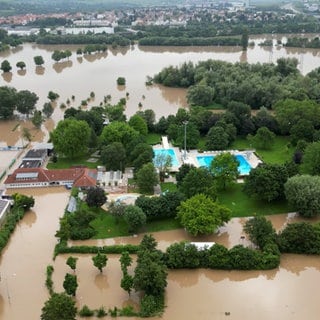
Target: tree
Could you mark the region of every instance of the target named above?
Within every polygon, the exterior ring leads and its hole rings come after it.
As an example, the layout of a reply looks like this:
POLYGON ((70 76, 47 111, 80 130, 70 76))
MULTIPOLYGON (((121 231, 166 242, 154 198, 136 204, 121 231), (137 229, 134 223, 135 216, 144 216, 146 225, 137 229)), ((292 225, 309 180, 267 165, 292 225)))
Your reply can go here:
POLYGON ((256 148, 266 150, 271 149, 274 143, 275 138, 275 134, 265 127, 262 127, 258 129, 256 135, 251 138, 253 144, 256 148))
POLYGON ((42 114, 42 112, 38 110, 35 110, 33 113, 33 115, 31 119, 32 122, 34 126, 38 129, 40 128, 44 120, 42 114))
POLYGON ((102 270, 105 266, 106 267, 108 259, 106 255, 99 252, 98 253, 97 255, 92 257, 93 264, 102 274, 102 270))
POLYGON ((137 115, 133 115, 129 120, 129 122, 128 122, 131 127, 141 134, 145 136, 148 134, 148 128, 147 124, 145 120, 142 116, 135 114, 137 115))
POLYGON ((313 217, 319 215, 320 211, 320 176, 300 175, 302 176, 296 176, 289 178, 285 185, 285 195, 289 205, 293 207, 301 216, 308 217, 313 217))
POLYGON ((285 165, 271 164, 260 164, 257 168, 252 168, 248 176, 245 177, 243 190, 248 196, 253 197, 257 199, 270 202, 276 200, 284 198, 284 185, 287 180, 289 176, 285 165))
POLYGON ((17 93, 16 97, 17 101, 16 103, 17 111, 21 113, 26 115, 27 117, 34 111, 35 107, 36 104, 39 98, 34 92, 30 92, 29 90, 22 90, 17 93))
POLYGON ((54 50, 54 51, 51 56, 52 59, 57 62, 61 60, 62 56, 61 58, 61 52, 58 50, 54 50))
POLYGON ((274 242, 275 242, 276 238, 276 232, 272 225, 273 224, 269 221, 263 216, 257 216, 255 217, 250 219, 246 221, 244 228, 244 230, 249 237, 250 241, 254 243, 255 245, 259 246, 260 249, 263 249, 267 243, 274 242))
POLYGON ((120 259, 121 269, 123 272, 127 272, 127 268, 132 265, 132 259, 130 255, 127 251, 123 251, 125 252, 122 252, 120 259))
POLYGON ((63 283, 63 287, 68 295, 76 296, 76 291, 78 286, 77 279, 77 277, 78 276, 67 273, 65 276, 64 282, 63 283))
POLYGON ((59 94, 52 91, 49 91, 48 94, 48 96, 47 96, 50 101, 52 102, 59 98, 59 94))
POLYGON ((162 152, 157 154, 156 155, 153 162, 155 167, 159 172, 159 177, 161 182, 163 182, 166 174, 172 165, 172 160, 171 156, 162 152))
POLYGON ((137 184, 141 193, 149 194, 153 194, 154 190, 154 186, 158 184, 158 179, 156 171, 154 166, 152 163, 148 163, 143 165, 141 169, 137 172, 137 179, 136 177, 137 184))
POLYGON ((126 159, 126 151, 122 143, 120 142, 114 142, 102 148, 101 153, 101 162, 105 165, 107 170, 119 170, 123 171, 125 167, 126 159))
POLYGON ((222 154, 215 156, 213 160, 210 165, 210 169, 216 181, 218 188, 225 190, 227 186, 229 186, 236 182, 239 175, 238 167, 239 163, 235 156, 231 155, 231 153, 222 153, 222 154))
POLYGON ((163 296, 164 291, 167 284, 167 272, 166 267, 162 258, 161 252, 156 249, 157 244, 153 237, 149 235, 145 235, 140 244, 139 249, 137 253, 137 265, 135 269, 134 274, 133 285, 135 289, 141 291, 146 295, 157 296, 155 297, 163 296))
POLYGON ((135 172, 136 172, 145 164, 153 161, 153 147, 146 143, 139 143, 135 145, 133 149, 130 153, 129 155, 129 159, 134 167, 135 172))
POLYGON ((309 120, 304 119, 300 119, 297 123, 292 126, 290 130, 290 139, 292 144, 295 145, 297 144, 299 140, 303 140, 307 142, 312 142, 314 137, 315 129, 312 122, 309 120))
POLYGON ((3 119, 10 119, 13 115, 16 105, 16 93, 17 95, 16 89, 9 87, 5 86, 1 86, 0 89, 0 118, 3 119))
POLYGON ((29 129, 25 127, 23 127, 22 131, 21 136, 23 140, 23 147, 24 145, 24 140, 28 140, 26 141, 31 142, 32 138, 32 137, 31 133, 29 129))
POLYGON ((100 207, 104 204, 106 203, 107 199, 105 192, 102 188, 98 187, 91 187, 87 190, 86 199, 86 203, 87 203, 89 207, 100 207))
POLYGON ((66 156, 70 158, 75 158, 85 153, 86 153, 89 142, 91 132, 90 128, 86 122, 78 120, 72 119, 66 119, 59 122, 56 128, 50 133, 50 137, 56 151, 57 152, 66 156))
POLYGON ((120 202, 116 202, 112 201, 109 206, 108 208, 108 212, 115 217, 116 221, 117 224, 121 218, 124 216, 126 206, 128 206, 125 204, 120 202))
POLYGON ((104 127, 101 134, 100 139, 102 145, 106 145, 110 144, 114 142, 121 142, 125 148, 126 148, 129 143, 134 140, 139 136, 139 133, 128 124, 123 122, 115 121, 113 122, 112 122, 108 125, 104 127))
POLYGON ((226 150, 229 144, 229 138, 227 133, 222 127, 218 126, 213 126, 209 131, 207 135, 206 147, 210 150, 226 150))
POLYGON ((53 293, 51 297, 46 301, 41 314, 41 320, 58 320, 56 319, 65 320, 76 320, 77 310, 75 305, 75 301, 70 297, 63 293, 53 293))
POLYGON ((146 224, 146 216, 142 209, 137 206, 133 205, 128 205, 125 209, 124 215, 124 219, 128 226, 128 229, 130 233, 136 233, 140 228, 146 224))
POLYGON ((35 56, 34 59, 34 63, 35 61, 36 66, 42 66, 44 64, 44 60, 42 56, 35 56))
POLYGON ((118 77, 117 80, 117 84, 120 85, 125 85, 126 83, 126 79, 123 77, 118 77))
POLYGON ((319 175, 320 173, 320 141, 309 144, 306 148, 303 155, 301 167, 301 172, 312 175, 319 175))
POLYGON ((4 60, 1 64, 1 65, 0 69, 4 72, 10 72, 12 68, 8 60, 4 60))
POLYGON ((16 67, 19 68, 21 69, 19 70, 23 70, 26 66, 25 62, 21 61, 20 61, 16 63, 16 67))
POLYGON ((249 37, 248 33, 248 29, 246 28, 244 28, 242 32, 241 38, 241 42, 242 50, 245 51, 247 50, 249 37))
POLYGON ((196 148, 198 144, 200 139, 200 135, 199 131, 196 126, 192 123, 186 123, 186 129, 184 125, 177 126, 177 130, 176 141, 180 148, 183 149, 184 147, 185 139, 186 137, 186 147, 189 149, 196 148), (186 136, 185 138, 185 134, 186 132, 186 136))
POLYGON ((214 179, 211 173, 205 168, 192 168, 186 175, 182 181, 180 187, 180 191, 188 198, 189 198, 197 194, 201 193, 205 194, 213 199, 216 199, 216 189, 214 183, 214 179))
POLYGON ((213 88, 207 85, 201 84, 196 84, 198 85, 191 86, 188 90, 187 95, 187 99, 188 103, 194 106, 201 106, 205 107, 208 106, 213 103, 214 95, 215 97, 215 92, 213 88))
POLYGON ((231 213, 230 209, 218 204, 204 194, 197 194, 189 199, 181 203, 181 204, 178 208, 178 212, 177 217, 182 225, 187 231, 189 233, 194 236, 201 235, 206 235, 211 234, 215 232, 219 226, 221 226, 230 219, 231 213))
POLYGON ((129 296, 133 287, 133 277, 127 273, 124 273, 122 278, 121 281, 121 285, 120 283, 121 288, 128 292, 129 296))
POLYGON ((30 209, 30 208, 34 206, 35 202, 34 198, 31 195, 30 197, 19 193, 14 193, 12 197, 13 197, 14 203, 16 207, 20 207, 24 209, 26 211, 30 209))
POLYGON ((51 103, 49 102, 45 102, 47 103, 44 103, 43 107, 42 112, 47 118, 50 118, 53 113, 54 110, 51 103))
POLYGON ((74 271, 75 271, 78 258, 77 258, 70 256, 69 256, 66 262, 67 265, 74 271))
POLYGON ((195 168, 195 166, 191 164, 184 163, 179 167, 179 171, 176 173, 176 177, 177 187, 180 187, 182 182, 185 177, 189 172, 192 168, 195 168))

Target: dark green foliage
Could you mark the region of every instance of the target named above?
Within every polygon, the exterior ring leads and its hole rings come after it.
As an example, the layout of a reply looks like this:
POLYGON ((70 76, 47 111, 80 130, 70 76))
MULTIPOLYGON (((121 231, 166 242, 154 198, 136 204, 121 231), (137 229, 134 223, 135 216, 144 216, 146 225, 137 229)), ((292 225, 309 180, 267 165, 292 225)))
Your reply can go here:
POLYGON ((94 311, 90 309, 88 309, 90 308, 86 305, 85 304, 79 312, 80 317, 90 317, 94 315, 94 311))
POLYGON ((103 189, 99 187, 91 187, 87 190, 86 199, 86 203, 87 203, 89 207, 100 207, 104 204, 106 203, 107 199, 104 189, 103 189))
POLYGON ((42 309, 41 320, 75 320, 76 318, 77 309, 75 305, 75 301, 70 297, 63 293, 54 293, 45 303, 44 307, 42 309))
POLYGON ((186 242, 182 242, 178 243, 175 243, 169 246, 166 251, 165 258, 165 262, 168 268, 173 269, 180 269, 185 268, 190 269, 195 268, 199 268, 200 264, 199 254, 197 248, 193 245, 186 242))
POLYGON ((208 263, 207 267, 213 269, 227 269, 227 270, 231 268, 231 263, 227 248, 219 244, 215 244, 215 245, 208 249, 208 263))
POLYGON ((248 196, 270 202, 276 200, 284 198, 284 185, 289 177, 289 174, 286 165, 270 164, 261 164, 257 167, 252 169, 249 174, 245 179, 243 190, 248 196))
POLYGON ((52 265, 48 265, 46 271, 46 281, 45 283, 50 295, 52 295, 54 293, 53 288, 53 283, 52 276, 54 269, 52 265))
POLYGON ((259 253, 256 251, 249 248, 244 247, 241 245, 237 245, 229 250, 229 256, 231 268, 237 270, 251 270, 256 269, 259 264, 259 253))
POLYGON ((42 66, 44 64, 44 60, 42 56, 35 56, 34 59, 34 63, 35 61, 36 66, 42 66))
POLYGON ((96 316, 99 318, 101 318, 107 315, 107 313, 104 308, 103 306, 99 308, 96 312, 96 316))
POLYGON ((211 173, 205 168, 192 168, 186 175, 182 181, 179 190, 188 198, 189 198, 197 194, 201 193, 205 194, 209 196, 213 199, 216 199, 216 189, 214 183, 214 179, 211 173))
POLYGON ((73 240, 83 240, 91 238, 95 233, 94 229, 90 226, 90 222, 96 218, 96 214, 92 211, 90 211, 84 208, 81 208, 81 209, 73 213, 68 214, 67 217, 67 221, 70 226, 70 238, 73 240))
POLYGON ((76 268, 76 265, 78 258, 77 258, 70 256, 69 256, 66 262, 67 266, 68 265, 74 272, 76 268))
POLYGON ((59 94, 52 91, 49 91, 48 95, 48 99, 53 102, 54 101, 59 98, 59 94))
POLYGON ((3 119, 10 119, 13 115, 16 105, 17 93, 16 89, 6 86, 1 86, 0 89, 0 118, 3 119))
POLYGON ((164 303, 164 294, 158 295, 145 294, 141 300, 140 305, 140 315, 141 317, 145 317, 160 316, 162 313, 165 306, 164 303))
POLYGON ((179 187, 181 184, 184 178, 189 172, 192 168, 196 168, 191 164, 188 164, 184 163, 179 167, 179 171, 176 174, 176 178, 177 186, 179 187))
POLYGON ((12 197, 13 197, 15 207, 19 207, 24 209, 26 211, 33 207, 35 202, 33 197, 31 196, 26 196, 18 193, 14 193, 12 197))
POLYGON ((299 223, 292 223, 287 225, 283 231, 281 231, 278 237, 279 248, 281 252, 286 253, 309 254, 320 254, 320 224, 318 223, 314 225, 304 222, 299 223))
POLYGON ((210 150, 224 150, 228 148, 230 142, 228 134, 221 126, 213 126, 209 131, 207 135, 206 147, 210 150))
POLYGON ((93 246, 72 246, 68 247, 65 243, 58 243, 60 244, 56 245, 55 251, 55 255, 62 254, 70 253, 77 254, 97 254, 98 252, 108 254, 120 254, 125 251, 126 251, 133 254, 138 252, 139 247, 136 245, 116 245, 99 247, 93 246))
POLYGON ((106 255, 99 252, 98 252, 96 256, 92 257, 92 260, 95 267, 102 273, 102 270, 107 264, 108 259, 106 255))
POLYGON ((136 199, 135 205, 141 208, 146 215, 147 221, 162 219, 164 218, 175 217, 177 213, 176 209, 185 198, 180 192, 167 192, 169 193, 162 194, 158 197, 151 197, 141 196, 136 199))
POLYGON ((114 142, 110 144, 107 144, 109 145, 103 147, 101 151, 101 160, 104 165, 105 165, 107 170, 119 170, 123 171, 125 167, 126 163, 126 151, 124 147, 121 142, 114 142))
POLYGON ((141 169, 137 172, 136 177, 136 181, 139 188, 139 191, 144 194, 153 194, 154 192, 154 186, 156 186, 158 182, 158 176, 155 169, 154 165, 152 163, 148 163, 143 165, 141 169))
POLYGON ((267 243, 274 243, 276 239, 276 233, 270 221, 269 221, 263 216, 257 216, 255 217, 250 219, 245 223, 244 230, 248 235, 250 240, 251 241, 261 249, 263 250, 267 243))
POLYGON ((64 282, 63 283, 63 287, 65 290, 67 294, 74 296, 76 295, 76 291, 78 286, 77 279, 77 277, 78 276, 67 273, 65 276, 64 282))
POLYGON ((128 231, 131 233, 135 233, 139 231, 146 223, 146 215, 143 211, 142 209, 135 205, 128 205, 125 209, 124 215, 124 219, 128 225, 128 231))
POLYGON ((302 163, 301 167, 301 171, 306 174, 315 175, 319 175, 320 173, 320 141, 318 141, 310 144, 306 146, 303 155, 302 163))
POLYGON ((120 85, 125 85, 126 83, 126 79, 123 77, 118 77, 117 80, 117 84, 120 85))
POLYGON ((3 60, 5 61, 2 61, 0 69, 4 72, 10 72, 12 68, 8 60, 3 60))

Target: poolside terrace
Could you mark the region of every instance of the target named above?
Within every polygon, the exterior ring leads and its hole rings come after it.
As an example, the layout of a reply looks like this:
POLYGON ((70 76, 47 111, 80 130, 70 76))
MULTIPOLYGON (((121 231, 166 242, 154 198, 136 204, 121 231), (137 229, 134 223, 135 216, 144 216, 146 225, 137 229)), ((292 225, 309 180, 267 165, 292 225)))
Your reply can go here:
POLYGON ((199 161, 196 157, 203 156, 216 156, 225 153, 230 153, 236 156, 242 156, 246 162, 250 165, 251 168, 255 168, 262 162, 255 153, 255 150, 234 150, 212 151, 205 151, 201 153, 197 150, 193 150, 185 151, 177 147, 175 147, 169 142, 167 137, 165 135, 162 139, 162 143, 154 146, 153 149, 159 152, 164 152, 167 154, 171 153, 170 156, 175 158, 173 160, 174 165, 170 169, 171 172, 177 172, 180 166, 185 163, 193 165, 196 167, 200 167, 199 161))

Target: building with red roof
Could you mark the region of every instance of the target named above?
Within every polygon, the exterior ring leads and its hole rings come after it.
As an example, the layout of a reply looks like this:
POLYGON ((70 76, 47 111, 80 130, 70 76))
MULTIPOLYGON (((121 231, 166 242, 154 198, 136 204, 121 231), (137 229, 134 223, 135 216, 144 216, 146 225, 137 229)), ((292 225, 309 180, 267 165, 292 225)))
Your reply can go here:
POLYGON ((74 167, 69 169, 55 169, 49 170, 42 168, 20 168, 16 169, 13 173, 9 175, 4 182, 5 188, 20 188, 37 187, 60 186, 68 186, 72 185, 76 187, 83 188, 94 187, 97 183, 97 170, 93 169, 89 169, 85 167, 74 167))

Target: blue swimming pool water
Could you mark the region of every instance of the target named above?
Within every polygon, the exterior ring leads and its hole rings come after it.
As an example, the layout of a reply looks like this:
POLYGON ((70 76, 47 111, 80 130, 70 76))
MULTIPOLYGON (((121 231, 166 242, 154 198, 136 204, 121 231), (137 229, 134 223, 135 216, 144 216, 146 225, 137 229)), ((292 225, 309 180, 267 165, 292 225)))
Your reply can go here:
POLYGON ((173 168, 174 167, 178 167, 179 165, 179 163, 176 155, 174 149, 170 148, 172 149, 153 149, 155 158, 158 154, 159 154, 169 155, 171 158, 173 168))
MULTIPOLYGON (((244 175, 249 174, 250 171, 252 167, 251 166, 242 155, 237 155, 235 156, 239 162, 238 171, 239 169, 240 175, 244 175)), ((203 166, 209 168, 211 163, 214 158, 215 157, 211 155, 208 155, 204 156, 197 156, 197 159, 199 166, 203 166)))

